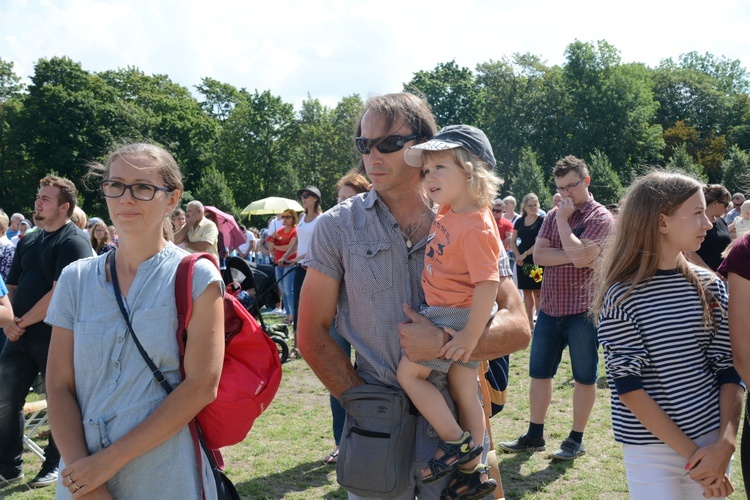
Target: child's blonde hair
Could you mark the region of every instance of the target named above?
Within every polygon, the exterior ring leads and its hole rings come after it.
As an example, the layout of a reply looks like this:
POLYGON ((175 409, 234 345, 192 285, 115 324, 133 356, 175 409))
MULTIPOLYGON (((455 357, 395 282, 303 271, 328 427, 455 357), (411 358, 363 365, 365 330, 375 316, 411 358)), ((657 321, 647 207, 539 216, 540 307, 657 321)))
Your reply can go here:
POLYGON ((492 205, 493 201, 497 195, 497 191, 503 182, 494 172, 491 166, 474 155, 462 147, 458 147, 449 150, 435 151, 426 150, 422 152, 423 160, 446 154, 452 155, 451 157, 468 175, 468 190, 470 202, 477 207, 486 207, 492 205))
POLYGON ((740 216, 743 218, 748 218, 748 215, 750 215, 750 200, 743 202, 740 209, 740 216))
MULTIPOLYGON (((617 283, 624 283, 630 285, 618 302, 622 302, 640 283, 650 280, 656 273, 661 255, 661 234, 659 228, 660 214, 671 215, 688 199, 703 188, 702 184, 694 178, 677 172, 656 171, 636 180, 630 188, 624 204, 621 208, 613 238, 608 241, 601 260, 595 268, 595 294, 591 309, 597 318, 603 306, 604 298, 610 287, 617 283)), ((702 281, 691 267, 681 252, 677 257, 676 268, 697 290, 702 305, 703 315, 703 325, 714 330, 717 325, 711 309, 719 303, 708 289, 708 282, 702 281)))

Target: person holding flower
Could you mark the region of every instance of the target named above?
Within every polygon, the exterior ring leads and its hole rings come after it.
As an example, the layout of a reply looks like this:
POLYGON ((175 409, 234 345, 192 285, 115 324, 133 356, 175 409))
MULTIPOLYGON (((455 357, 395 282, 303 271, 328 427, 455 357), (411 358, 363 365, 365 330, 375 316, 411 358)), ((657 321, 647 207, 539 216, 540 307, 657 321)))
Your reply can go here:
POLYGON ((534 328, 534 312, 539 306, 544 267, 534 264, 533 253, 537 236, 541 228, 544 216, 539 213, 540 206, 537 194, 529 193, 523 199, 521 207, 523 212, 515 223, 511 241, 511 248, 516 257, 518 288, 523 291, 523 299, 530 326, 534 328))

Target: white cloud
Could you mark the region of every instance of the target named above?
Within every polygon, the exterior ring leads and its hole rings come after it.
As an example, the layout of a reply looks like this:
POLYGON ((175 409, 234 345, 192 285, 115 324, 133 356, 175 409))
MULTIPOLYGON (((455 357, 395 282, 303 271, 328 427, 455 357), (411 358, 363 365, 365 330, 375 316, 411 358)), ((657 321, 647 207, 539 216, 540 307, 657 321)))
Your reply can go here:
POLYGON ((725 0, 709 5, 699 0, 634 0, 623 2, 539 0, 535 2, 471 0, 448 4, 437 0, 429 2, 317 0, 235 1, 59 0, 10 0, 0 3, 0 58, 14 62, 16 72, 24 77, 32 74, 37 59, 66 54, 90 72, 135 66, 147 73, 167 74, 171 79, 192 89, 205 75, 250 90, 267 90, 297 105, 308 94, 332 106, 344 95, 395 92, 419 70, 430 70, 440 63, 455 59, 458 65, 474 69, 477 63, 523 52, 539 55, 550 64, 563 64, 565 47, 574 40, 593 41, 604 39, 619 49, 625 62, 638 61, 654 66, 662 59, 694 50, 741 60, 746 67, 750 64, 750 42, 745 34, 750 23, 750 5, 744 0, 725 0))

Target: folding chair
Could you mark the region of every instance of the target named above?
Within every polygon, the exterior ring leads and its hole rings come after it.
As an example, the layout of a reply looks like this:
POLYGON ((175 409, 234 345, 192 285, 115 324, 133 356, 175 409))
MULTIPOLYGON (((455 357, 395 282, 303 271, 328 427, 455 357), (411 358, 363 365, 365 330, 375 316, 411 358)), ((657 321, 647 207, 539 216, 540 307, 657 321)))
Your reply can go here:
MULTIPOLYGON (((47 408, 46 399, 39 399, 38 401, 27 403, 23 406, 24 421, 24 435, 22 439, 24 446, 43 460, 45 457, 43 449, 33 441, 33 437, 38 433, 40 429, 48 423, 47 408)), ((34 390, 38 393, 40 397, 45 396, 46 390, 40 374, 34 384, 34 390)))

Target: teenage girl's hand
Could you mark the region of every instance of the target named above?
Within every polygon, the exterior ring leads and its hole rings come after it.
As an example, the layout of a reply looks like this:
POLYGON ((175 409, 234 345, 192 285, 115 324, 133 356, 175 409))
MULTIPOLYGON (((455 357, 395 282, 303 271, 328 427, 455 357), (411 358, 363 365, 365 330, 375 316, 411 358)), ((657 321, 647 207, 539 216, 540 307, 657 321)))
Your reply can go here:
POLYGON ((734 492, 734 489, 728 476, 725 474, 723 478, 712 485, 714 486, 706 486, 702 484, 701 485, 703 489, 703 496, 706 498, 726 498, 734 492))
MULTIPOLYGON (((709 445, 700 448, 693 453, 688 462, 690 469, 690 476, 694 481, 699 482, 702 486, 707 487, 715 488, 722 484, 734 449, 721 441, 717 441, 709 445)), ((731 489, 731 482, 729 486, 731 489)))
POLYGON ((473 351, 479 339, 473 339, 466 335, 462 335, 462 332, 458 332, 450 328, 443 328, 453 338, 446 343, 440 350, 440 357, 457 361, 468 362, 473 351))

